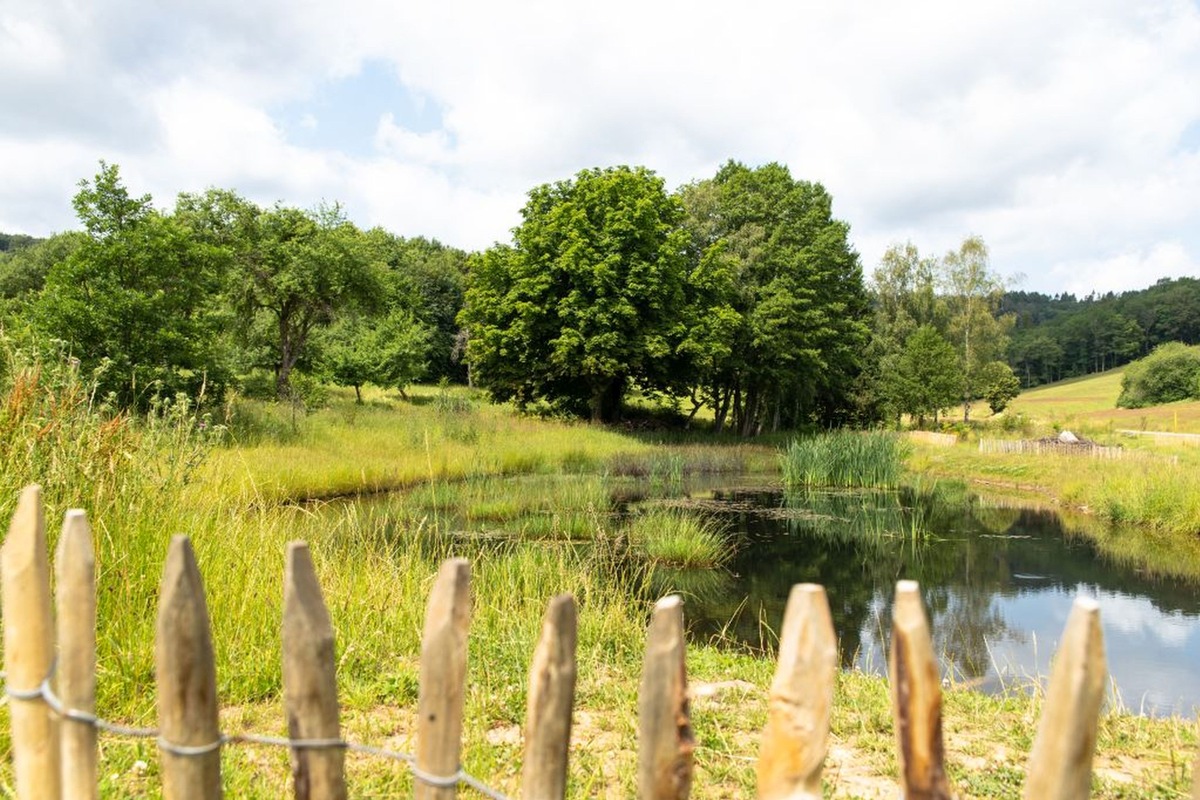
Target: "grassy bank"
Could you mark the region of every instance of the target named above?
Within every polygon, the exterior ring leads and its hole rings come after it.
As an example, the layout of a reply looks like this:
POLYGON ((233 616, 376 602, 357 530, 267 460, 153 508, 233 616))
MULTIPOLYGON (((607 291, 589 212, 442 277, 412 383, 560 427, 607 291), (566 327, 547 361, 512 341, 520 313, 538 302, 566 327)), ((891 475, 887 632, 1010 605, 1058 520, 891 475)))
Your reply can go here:
POLYGON ((363 391, 367 402, 360 406, 351 401, 352 393, 334 392, 329 407, 298 415, 286 406, 239 400, 231 409, 230 439, 235 446, 217 451, 207 464, 206 481, 265 502, 337 497, 490 476, 561 474, 632 475, 666 480, 686 474, 775 469, 775 450, 770 444, 747 444, 726 438, 716 447, 697 437, 649 437, 572 421, 546 420, 516 415, 507 407, 489 404, 477 393, 461 388, 413 387, 409 402, 378 390, 363 391))
MULTIPOLYGON (((5 370, 0 422, 7 434, 0 462, 0 507, 8 515, 18 487, 35 480, 45 485, 51 539, 67 506, 85 507, 95 528, 99 579, 99 713, 140 726, 154 723, 152 639, 158 580, 170 535, 190 533, 208 591, 224 729, 283 734, 278 660, 284 547, 292 539, 308 540, 337 635, 338 677, 347 735, 359 742, 412 750, 420 636, 426 596, 438 563, 453 554, 472 560, 474 604, 466 712, 464 765, 510 795, 517 789, 526 676, 546 601, 556 592, 574 592, 580 607, 579 682, 570 797, 627 796, 634 794, 636 691, 651 590, 627 564, 600 479, 635 473, 668 485, 682 473, 771 466, 774 448, 677 441, 667 445, 596 427, 519 418, 502 409, 428 389, 410 404, 378 396, 362 409, 338 397, 328 409, 292 420, 290 410, 247 403, 231 421, 236 444, 212 448, 213 421, 192 419, 186 407, 167 407, 150 422, 131 420, 100 408, 68 371, 17 365, 5 370), (281 505, 278 500, 336 496, 401 486, 412 491, 376 506, 330 502, 281 505)), ((693 794, 698 797, 749 796, 771 663, 701 643, 689 649, 699 773, 693 794)), ((1011 797, 1030 743, 1039 700, 1019 692, 1006 699, 954 691, 947 696, 947 747, 953 777, 970 796, 1011 797)), ((886 681, 850 672, 839 677, 828 785, 842 796, 895 795, 895 767, 886 681)), ((1099 747, 1113 771, 1097 777, 1099 797, 1159 797, 1184 788, 1196 736, 1193 722, 1150 720, 1114 713, 1103 722, 1099 747)), ((101 772, 104 797, 153 797, 159 788, 154 744, 104 737, 101 772)), ((284 796, 289 775, 285 752, 233 746, 224 756, 227 794, 252 799, 284 796)), ((402 765, 354 756, 348 762, 355 796, 405 793, 411 782, 402 765)), ((9 758, 0 765, 0 787, 11 791, 9 758)), ((8 755, 7 720, 0 720, 0 748, 8 755)))
MULTIPOLYGON (((1101 435, 1120 430, 1157 431, 1177 433, 1200 433, 1200 401, 1184 401, 1137 409, 1116 408, 1116 402, 1120 393, 1124 367, 1101 373, 1062 381, 1038 387, 1021 393, 1003 414, 1005 418, 1026 420, 1038 431, 1068 429, 1093 435, 1101 435)), ((971 419, 986 420, 992 415, 986 404, 981 401, 973 405, 971 419)))
POLYGON ((1099 460, 1083 454, 1014 454, 980 453, 975 442, 966 442, 950 447, 938 447, 916 442, 906 464, 909 470, 925 475, 966 480, 976 489, 987 491, 1016 492, 1117 523, 1138 525, 1155 532, 1171 535, 1200 535, 1200 447, 1181 445, 1157 445, 1152 442, 1115 437, 1110 440, 1129 448, 1129 456, 1118 460, 1099 460))
POLYGON ((1136 525, 1148 532, 1147 547, 1155 536, 1200 536, 1200 447, 1189 434, 1200 433, 1200 402, 1182 402, 1141 409, 1116 409, 1115 403, 1121 387, 1122 369, 1068 380, 1023 392, 1001 416, 992 418, 977 406, 972 417, 983 426, 973 430, 969 439, 950 448, 913 438, 914 450, 905 464, 912 473, 964 480, 980 491, 1015 494, 1094 516, 1114 523, 1136 525), (977 438, 1026 439, 1056 435, 1065 429, 1106 446, 1124 449, 1125 455, 1117 460, 1097 460, 1078 453, 1008 454, 978 452, 977 438), (1121 431, 1162 432, 1166 436, 1132 435, 1121 431))

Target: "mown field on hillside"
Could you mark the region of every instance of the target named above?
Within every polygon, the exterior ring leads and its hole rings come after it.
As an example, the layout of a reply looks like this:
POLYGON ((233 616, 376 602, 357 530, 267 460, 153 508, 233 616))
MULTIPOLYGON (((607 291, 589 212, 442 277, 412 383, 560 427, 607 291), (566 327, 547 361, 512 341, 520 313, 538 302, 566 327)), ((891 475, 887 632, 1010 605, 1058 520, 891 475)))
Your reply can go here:
MULTIPOLYGON (((1138 409, 1121 409, 1116 407, 1124 369, 1116 369, 1095 375, 1063 381, 1043 386, 1021 393, 1004 413, 1007 417, 1023 416, 1036 424, 1085 432, 1094 435, 1120 430, 1154 431, 1188 433, 1200 433, 1200 401, 1185 401, 1138 409)), ((982 404, 977 404, 974 411, 978 419, 989 419, 990 411, 982 404)))

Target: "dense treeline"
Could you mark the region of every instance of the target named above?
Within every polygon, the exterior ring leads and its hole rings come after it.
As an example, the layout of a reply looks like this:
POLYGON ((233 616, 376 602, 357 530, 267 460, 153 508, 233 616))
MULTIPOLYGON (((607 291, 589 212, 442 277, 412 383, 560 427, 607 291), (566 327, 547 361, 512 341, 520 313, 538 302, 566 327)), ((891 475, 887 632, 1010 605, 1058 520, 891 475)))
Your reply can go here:
POLYGON ((971 403, 983 397, 998 412, 1025 386, 1107 368, 1141 357, 1163 341, 1200 342, 1200 280, 1165 280, 1142 292, 1084 298, 1008 291, 991 268, 986 243, 974 236, 940 257, 925 256, 910 242, 889 247, 866 287, 847 224, 832 215, 832 198, 820 184, 795 179, 780 163, 751 167, 730 160, 711 177, 668 192, 661 178, 644 167, 593 169, 531 190, 511 241, 472 255, 424 238, 403 239, 382 229, 360 230, 335 205, 306 210, 280 205, 262 207, 222 188, 179 196, 169 211, 127 191, 116 166, 104 164, 73 198, 82 229, 45 238, 0 234, 0 304, 6 337, 71 357, 118 406, 137 407, 176 392, 219 399, 228 386, 258 396, 303 400, 323 380, 359 389, 368 383, 400 390, 414 380, 472 381, 498 399, 608 422, 621 418, 633 393, 673 404, 689 422, 704 408, 713 428, 751 436, 764 430, 933 419, 957 404, 968 422, 971 403))
POLYGON ((1145 290, 1078 298, 1069 294, 1051 295, 1029 292, 1008 292, 1003 299, 1000 308, 1016 317, 1009 351, 1009 360, 1025 387, 1110 369, 1147 355, 1158 345, 1174 341, 1191 345, 1200 344, 1200 281, 1191 276, 1175 279, 1164 278, 1145 290))
POLYGON ((711 409, 717 427, 750 435, 766 429, 842 422, 853 415, 869 332, 870 303, 845 223, 832 217, 832 199, 821 185, 795 179, 778 163, 752 168, 730 161, 712 178, 669 193, 658 176, 644 168, 595 169, 532 190, 512 242, 472 256, 425 239, 402 239, 379 229, 360 231, 335 206, 304 210, 279 205, 263 209, 227 189, 180 195, 172 210, 156 209, 150 197, 130 195, 115 166, 104 164, 93 180, 82 182, 73 203, 83 229, 37 241, 7 237, 20 246, 0 260, 0 285, 9 335, 60 346, 122 406, 143 405, 158 393, 220 394, 226 386, 286 398, 301 394, 313 378, 358 387, 367 382, 400 388, 413 379, 471 379, 497 397, 609 422, 621 416, 630 392, 711 409))
POLYGON ((0 232, 0 253, 19 250, 36 244, 42 240, 23 234, 11 234, 0 232))
POLYGON ((313 377, 357 388, 368 382, 401 389, 412 380, 460 376, 464 370, 455 360, 456 323, 465 281, 466 253, 425 239, 406 240, 379 229, 361 231, 334 205, 307 211, 279 205, 264 209, 226 189, 180 195, 171 211, 155 209, 150 196, 131 196, 114 165, 102 164, 94 180, 82 182, 73 204, 83 229, 28 242, 0 258, 0 283, 6 335, 38 349, 58 348, 96 381, 99 391, 121 407, 143 407, 159 396, 180 393, 219 399, 232 384, 249 393, 301 400, 313 377))

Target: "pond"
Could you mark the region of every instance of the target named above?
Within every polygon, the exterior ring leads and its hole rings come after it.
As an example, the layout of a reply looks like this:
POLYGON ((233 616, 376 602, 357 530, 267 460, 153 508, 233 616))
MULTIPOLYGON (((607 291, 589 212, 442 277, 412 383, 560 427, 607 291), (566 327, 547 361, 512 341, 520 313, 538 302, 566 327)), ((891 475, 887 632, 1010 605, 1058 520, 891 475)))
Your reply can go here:
POLYGON ((1031 686, 1031 680, 1049 675, 1050 661, 1075 596, 1083 593, 1099 600, 1108 662, 1114 691, 1127 709, 1143 714, 1196 716, 1200 698, 1200 546, 1194 537, 1165 540, 1143 531, 1095 528, 1095 520, 1067 519, 1052 511, 992 503, 957 492, 813 492, 791 497, 760 489, 703 490, 669 502, 716 517, 739 547, 725 570, 659 573, 659 588, 683 592, 692 636, 769 649, 793 583, 814 582, 826 586, 844 665, 885 674, 892 596, 897 579, 919 580, 947 680, 989 691, 1031 686))
MULTIPOLYGON (((897 579, 919 581, 947 681, 990 692, 1029 687, 1049 675, 1050 663, 1075 596, 1085 594, 1099 600, 1112 688, 1126 709, 1142 714, 1197 716, 1200 696, 1200 536, 1169 537, 1142 530, 1114 528, 1089 518, 973 496, 957 485, 944 483, 926 490, 809 492, 787 496, 758 479, 716 475, 692 482, 678 475, 638 479, 582 474, 562 474, 437 483, 394 495, 348 501, 357 511, 381 516, 390 535, 450 535, 455 551, 472 558, 510 538, 587 550, 598 535, 611 545, 625 536, 631 515, 664 506, 714 520, 736 552, 722 568, 684 571, 654 566, 650 593, 681 592, 691 639, 772 653, 791 585, 804 581, 826 587, 844 665, 885 674, 892 596, 897 579)), ((625 555, 632 574, 641 574, 639 557, 632 550, 625 555)))

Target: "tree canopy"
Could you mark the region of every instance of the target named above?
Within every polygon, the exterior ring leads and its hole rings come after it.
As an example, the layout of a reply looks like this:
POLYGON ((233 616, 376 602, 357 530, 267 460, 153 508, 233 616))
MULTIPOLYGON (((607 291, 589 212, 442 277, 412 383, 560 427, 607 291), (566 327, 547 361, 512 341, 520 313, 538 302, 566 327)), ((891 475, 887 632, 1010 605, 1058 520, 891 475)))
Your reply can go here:
POLYGON ((1168 342, 1158 346, 1145 358, 1133 363, 1126 369, 1122 378, 1122 390, 1117 401, 1118 407, 1137 408, 1182 400, 1200 398, 1200 346, 1189 346, 1179 342, 1168 342))
POLYGON ((846 419, 849 393, 861 367, 861 354, 868 337, 868 305, 858 257, 848 242, 848 225, 832 217, 832 200, 822 185, 793 179, 785 165, 769 164, 753 169, 731 160, 711 179, 682 189, 692 254, 690 281, 694 322, 685 344, 694 369, 691 379, 714 410, 718 431, 729 419, 742 434, 812 422, 830 424, 846 419))
POLYGON ((0 310, 12 330, 30 331, 34 343, 57 341, 123 406, 146 404, 155 394, 182 392, 197 395, 205 386, 214 398, 229 379, 248 387, 260 384, 259 371, 270 371, 275 397, 291 397, 290 376, 297 366, 358 388, 365 380, 400 389, 425 370, 431 337, 440 335, 444 370, 458 330, 452 322, 460 304, 464 254, 426 240, 407 241, 381 231, 361 232, 336 205, 305 210, 279 205, 264 209, 231 191, 220 189, 179 196, 173 211, 156 210, 149 195, 136 196, 127 189, 116 166, 102 162, 95 178, 83 181, 73 202, 83 229, 40 240, 6 237, 4 243, 15 248, 0 254, 0 310))
POLYGON ((462 321, 469 331, 468 351, 476 381, 499 400, 515 400, 520 406, 542 399, 597 421, 615 419, 631 381, 652 389, 670 385, 669 360, 682 336, 685 269, 683 230, 679 226, 682 210, 677 200, 667 195, 661 179, 645 168, 616 167, 582 171, 570 180, 539 186, 530 192, 511 245, 497 245, 472 261, 462 321))
POLYGON ((103 163, 93 181, 82 181, 73 206, 85 228, 85 237, 64 249, 65 258, 51 266, 32 312, 35 324, 46 336, 63 340, 84 369, 97 372, 102 390, 114 392, 122 404, 142 404, 155 392, 199 392, 201 385, 219 385, 225 377, 219 351, 220 307, 216 302, 223 263, 220 253, 196 238, 179 221, 152 208, 150 196, 132 197, 122 183, 117 166, 103 163))
POLYGON ((273 370, 277 395, 283 399, 290 395, 290 373, 307 354, 313 332, 332 324, 343 310, 377 304, 381 295, 381 265, 368 239, 347 219, 338 205, 307 211, 280 205, 264 210, 230 192, 212 189, 203 195, 181 197, 182 215, 200 238, 220 248, 228 260, 229 274, 224 293, 239 322, 236 327, 240 344, 250 363, 245 366, 263 366, 273 370))
POLYGON ((574 179, 533 189, 511 244, 495 246, 472 261, 462 321, 471 334, 468 349, 477 380, 497 397, 523 405, 539 399, 596 420, 614 419, 629 386, 646 393, 693 398, 693 412, 706 403, 713 411, 718 431, 730 423, 742 434, 809 423, 831 424, 847 418, 847 399, 860 371, 868 308, 858 257, 848 243, 848 225, 832 217, 832 200, 821 185, 793 179, 785 166, 773 163, 755 169, 730 161, 711 179, 683 187, 674 197, 666 194, 661 179, 644 169, 624 167, 580 172, 574 179))

